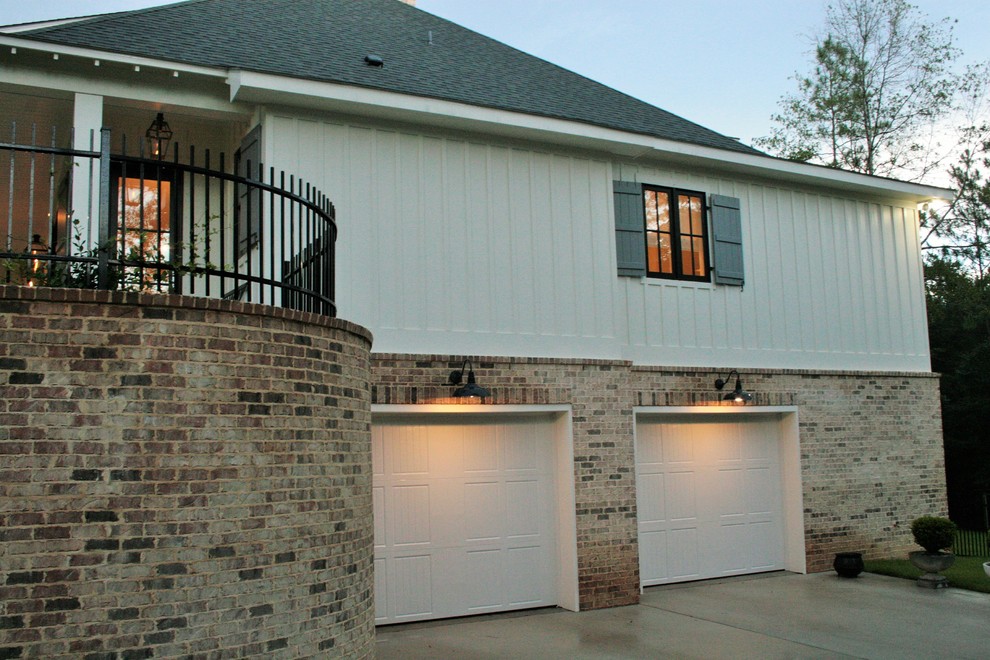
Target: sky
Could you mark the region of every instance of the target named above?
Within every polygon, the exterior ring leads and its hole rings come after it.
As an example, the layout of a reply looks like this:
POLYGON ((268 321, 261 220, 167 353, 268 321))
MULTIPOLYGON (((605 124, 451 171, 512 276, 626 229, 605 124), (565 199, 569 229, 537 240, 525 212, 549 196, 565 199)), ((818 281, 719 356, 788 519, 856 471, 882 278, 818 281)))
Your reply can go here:
MULTIPOLYGON (((769 134, 780 97, 795 90, 794 73, 809 70, 814 33, 823 22, 825 0, 417 0, 417 7, 542 58, 724 134, 751 144, 754 138, 769 134)), ((933 19, 953 18, 957 45, 964 51, 959 64, 990 61, 990 40, 985 36, 990 22, 990 0, 913 0, 922 13, 933 19)), ((166 0, 0 0, 0 25, 164 5, 166 0)))

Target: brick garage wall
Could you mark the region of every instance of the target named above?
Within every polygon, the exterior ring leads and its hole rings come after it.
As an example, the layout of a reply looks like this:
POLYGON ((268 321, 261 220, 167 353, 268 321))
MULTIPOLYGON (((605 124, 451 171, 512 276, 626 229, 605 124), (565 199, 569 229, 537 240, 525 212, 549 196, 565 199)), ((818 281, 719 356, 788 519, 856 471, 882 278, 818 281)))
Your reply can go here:
POLYGON ((197 657, 370 657, 374 656, 373 565, 368 332, 348 322, 255 305, 172 296, 0 287, 0 657, 90 658, 197 657))
MULTIPOLYGON (((751 406, 786 406, 799 408, 805 536, 808 570, 830 570, 834 552, 856 550, 871 558, 904 554, 913 547, 908 524, 917 515, 946 513, 944 468, 937 378, 933 374, 744 370, 744 386, 755 396, 751 406)), ((479 383, 493 392, 488 404, 566 404, 572 407, 580 607, 584 610, 639 602, 639 586, 633 407, 642 406, 699 406, 724 405, 712 384, 719 375, 709 370, 637 366, 621 361, 544 359, 470 356, 479 383)), ((444 384, 451 370, 459 369, 465 356, 372 354, 372 402, 378 404, 459 403, 444 384)))

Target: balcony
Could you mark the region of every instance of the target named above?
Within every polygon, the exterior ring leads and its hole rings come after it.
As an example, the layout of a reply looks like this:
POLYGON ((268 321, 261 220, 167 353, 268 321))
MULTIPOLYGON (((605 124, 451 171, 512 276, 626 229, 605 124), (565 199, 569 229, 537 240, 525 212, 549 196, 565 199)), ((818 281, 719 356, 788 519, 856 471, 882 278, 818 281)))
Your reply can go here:
POLYGON ((88 150, 59 146, 54 132, 48 145, 40 144, 33 126, 21 131, 32 138, 19 142, 17 124, 12 124, 7 136, 0 135, 0 283, 23 285, 167 293, 242 301, 335 316, 334 287, 334 250, 336 235, 334 207, 323 193, 304 181, 249 160, 173 145, 171 150, 147 148, 143 140, 129 154, 127 140, 118 136, 119 152, 111 152, 111 129, 91 133, 88 150))

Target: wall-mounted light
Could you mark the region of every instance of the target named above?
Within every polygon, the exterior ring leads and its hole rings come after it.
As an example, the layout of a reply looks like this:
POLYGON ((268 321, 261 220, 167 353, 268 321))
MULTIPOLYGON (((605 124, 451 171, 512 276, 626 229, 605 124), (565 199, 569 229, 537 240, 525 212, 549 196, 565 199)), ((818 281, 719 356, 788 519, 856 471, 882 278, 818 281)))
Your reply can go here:
POLYGON ((174 133, 164 119, 163 113, 159 112, 154 120, 146 131, 146 137, 149 153, 152 158, 162 159, 166 155, 169 143, 174 133))
POLYGON ((748 403, 754 398, 751 394, 744 390, 741 382, 741 378, 737 370, 734 369, 729 372, 725 378, 717 378, 714 384, 716 389, 721 392, 733 374, 736 376, 735 387, 733 391, 725 394, 722 400, 733 401, 739 403, 748 403))
POLYGON ((460 370, 451 371, 448 381, 448 385, 459 386, 454 391, 452 396, 458 398, 483 398, 491 396, 491 392, 487 389, 482 387, 477 384, 475 375, 470 360, 464 360, 460 370), (462 385, 465 371, 467 371, 467 383, 462 385))
MULTIPOLYGON (((49 249, 47 245, 43 242, 40 234, 33 234, 28 250, 31 255, 39 255, 47 253, 49 249)), ((37 259, 31 259, 31 275, 26 284, 30 287, 35 286, 38 272, 41 268, 41 261, 37 259)))

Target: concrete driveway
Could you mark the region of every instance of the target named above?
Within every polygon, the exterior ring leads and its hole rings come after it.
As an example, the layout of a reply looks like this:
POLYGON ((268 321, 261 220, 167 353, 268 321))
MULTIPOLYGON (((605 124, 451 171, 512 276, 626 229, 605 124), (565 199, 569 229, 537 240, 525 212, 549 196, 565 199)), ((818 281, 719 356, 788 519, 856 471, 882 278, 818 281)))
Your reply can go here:
POLYGON ((780 573, 647 589, 640 605, 578 613, 552 609, 380 628, 376 637, 379 659, 472 658, 602 659, 617 658, 990 658, 990 595, 954 589, 933 590, 918 588, 912 581, 867 574, 855 579, 843 579, 830 572, 811 575, 780 573))

